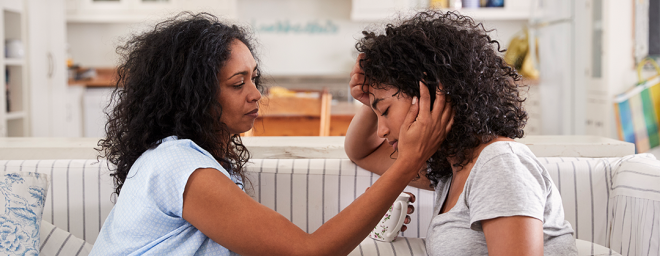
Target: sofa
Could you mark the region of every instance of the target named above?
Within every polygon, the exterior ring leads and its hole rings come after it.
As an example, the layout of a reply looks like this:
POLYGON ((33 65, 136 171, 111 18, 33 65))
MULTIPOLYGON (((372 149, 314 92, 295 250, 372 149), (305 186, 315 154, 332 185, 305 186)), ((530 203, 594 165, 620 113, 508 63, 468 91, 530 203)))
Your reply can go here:
MULTIPOLYGON (((581 157, 538 157, 549 171, 562 196, 566 218, 575 230, 580 255, 660 255, 660 162, 651 154, 638 154, 622 157, 593 158, 581 157)), ((34 172, 48 175, 50 181, 44 206, 40 231, 40 255, 87 255, 92 247, 103 223, 113 206, 113 183, 105 162, 94 159, 17 160, 0 160, 0 170, 7 172, 34 172)), ((249 182, 245 189, 254 199, 282 214, 303 230, 312 232, 348 205, 379 177, 361 168, 347 159, 321 159, 289 158, 284 155, 280 158, 252 159, 248 166, 249 182)), ((424 238, 428 224, 433 216, 432 210, 434 197, 432 192, 409 187, 405 190, 417 196, 412 221, 393 243, 378 242, 367 237, 350 255, 426 255, 424 238)))

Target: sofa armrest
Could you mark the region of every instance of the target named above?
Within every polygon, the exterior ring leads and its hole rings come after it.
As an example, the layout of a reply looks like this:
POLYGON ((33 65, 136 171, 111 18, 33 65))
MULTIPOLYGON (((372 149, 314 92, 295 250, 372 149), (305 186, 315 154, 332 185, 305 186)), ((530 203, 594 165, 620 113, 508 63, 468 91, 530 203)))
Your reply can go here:
POLYGON ((610 227, 611 231, 609 247, 626 255, 660 255, 660 162, 651 155, 647 154, 638 154, 624 159, 618 165, 613 174, 610 198, 611 203, 609 210, 612 219, 610 227))

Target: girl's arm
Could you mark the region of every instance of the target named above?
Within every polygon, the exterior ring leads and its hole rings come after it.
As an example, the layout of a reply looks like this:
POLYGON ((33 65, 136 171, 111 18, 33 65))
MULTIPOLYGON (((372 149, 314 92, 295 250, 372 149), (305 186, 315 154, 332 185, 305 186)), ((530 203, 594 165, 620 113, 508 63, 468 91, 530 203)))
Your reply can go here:
POLYGON ((489 255, 513 255, 543 255, 544 244, 543 227, 543 223, 539 220, 535 218, 524 216, 512 216, 510 217, 503 217, 481 221, 486 240, 489 255))

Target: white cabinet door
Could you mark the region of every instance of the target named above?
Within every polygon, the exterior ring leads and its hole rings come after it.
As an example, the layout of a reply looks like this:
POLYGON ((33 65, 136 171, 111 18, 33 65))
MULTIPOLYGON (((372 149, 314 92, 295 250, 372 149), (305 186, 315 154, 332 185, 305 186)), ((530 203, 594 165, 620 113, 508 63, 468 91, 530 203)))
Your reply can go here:
POLYGON ((148 21, 162 20, 166 17, 170 17, 182 11, 186 11, 199 12, 203 11, 227 18, 236 18, 236 0, 66 0, 66 5, 67 21, 72 22, 121 22, 136 23, 148 21))
POLYGON ((66 123, 67 80, 66 82, 65 41, 66 30, 64 0, 28 0, 28 35, 30 54, 28 63, 30 82, 30 108, 32 136, 39 137, 59 137, 66 136, 70 124, 66 123))

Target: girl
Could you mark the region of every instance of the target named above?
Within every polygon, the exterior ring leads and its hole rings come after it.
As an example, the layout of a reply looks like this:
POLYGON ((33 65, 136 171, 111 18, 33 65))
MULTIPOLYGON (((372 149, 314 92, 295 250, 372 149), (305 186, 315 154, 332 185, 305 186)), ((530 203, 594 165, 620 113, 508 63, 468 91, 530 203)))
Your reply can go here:
POLYGON ((409 184, 420 188, 435 190, 436 198, 433 218, 426 237, 427 252, 432 255, 577 255, 572 227, 565 220, 560 196, 548 173, 526 146, 512 140, 522 137, 527 115, 523 109, 516 82, 522 78, 496 53, 497 41, 491 39, 481 24, 475 24, 472 19, 452 12, 443 13, 430 11, 421 13, 396 25, 388 24, 383 33, 363 32, 364 36, 356 45, 360 55, 351 75, 351 92, 354 98, 364 103, 361 112, 353 118, 346 135, 345 148, 348 157, 361 167, 378 174, 386 175, 402 155, 404 142, 400 133, 414 98, 425 91, 416 86, 420 81, 427 86, 434 104, 443 104, 442 96, 433 99, 436 94, 445 95, 453 110, 453 126, 437 151, 430 157, 424 159, 426 166, 420 170, 419 178, 409 184))

